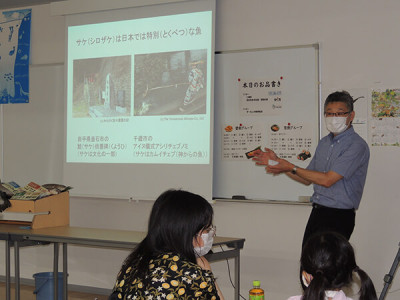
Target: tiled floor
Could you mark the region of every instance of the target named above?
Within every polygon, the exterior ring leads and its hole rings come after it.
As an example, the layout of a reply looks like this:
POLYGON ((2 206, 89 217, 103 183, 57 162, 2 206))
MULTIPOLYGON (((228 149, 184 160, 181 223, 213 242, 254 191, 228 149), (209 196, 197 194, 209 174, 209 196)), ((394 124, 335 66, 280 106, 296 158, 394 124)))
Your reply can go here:
MULTIPOLYGON (((80 299, 85 300, 107 300, 108 296, 103 295, 99 295, 89 294, 78 292, 68 291, 68 300, 76 300, 80 299)), ((36 300, 36 296, 37 295, 33 294, 34 288, 33 286, 22 285, 20 289, 20 299, 23 300, 36 300)), ((4 282, 0 282, 0 299, 5 299, 6 293, 5 283, 4 282)), ((15 295, 14 284, 12 284, 11 289, 11 300, 15 300, 15 295)))

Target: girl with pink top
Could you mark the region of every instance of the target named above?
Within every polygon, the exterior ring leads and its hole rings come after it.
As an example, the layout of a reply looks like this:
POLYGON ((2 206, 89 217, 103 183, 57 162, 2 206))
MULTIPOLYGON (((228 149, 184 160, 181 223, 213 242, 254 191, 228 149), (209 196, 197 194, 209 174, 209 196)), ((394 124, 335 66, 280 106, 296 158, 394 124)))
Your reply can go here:
POLYGON ((360 279, 361 285, 359 293, 359 300, 377 300, 376 292, 373 283, 368 275, 356 265, 354 250, 350 243, 341 235, 333 232, 326 232, 313 235, 305 244, 302 251, 300 263, 300 275, 302 286, 304 291, 302 295, 290 297, 288 300, 350 300, 341 289, 350 285, 353 281, 353 274, 356 273, 360 279))

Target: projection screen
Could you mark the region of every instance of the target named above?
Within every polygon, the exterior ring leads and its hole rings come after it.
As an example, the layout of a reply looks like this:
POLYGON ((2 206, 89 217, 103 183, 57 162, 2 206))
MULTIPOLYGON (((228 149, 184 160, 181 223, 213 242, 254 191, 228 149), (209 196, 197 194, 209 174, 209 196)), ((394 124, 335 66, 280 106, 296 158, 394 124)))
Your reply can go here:
POLYGON ((66 93, 66 144, 63 182, 74 187, 70 194, 78 196, 116 198, 141 200, 154 199, 164 190, 172 188, 183 189, 198 193, 211 201, 212 185, 212 163, 214 40, 215 0, 200 0, 147 6, 118 10, 71 15, 67 16, 66 93))

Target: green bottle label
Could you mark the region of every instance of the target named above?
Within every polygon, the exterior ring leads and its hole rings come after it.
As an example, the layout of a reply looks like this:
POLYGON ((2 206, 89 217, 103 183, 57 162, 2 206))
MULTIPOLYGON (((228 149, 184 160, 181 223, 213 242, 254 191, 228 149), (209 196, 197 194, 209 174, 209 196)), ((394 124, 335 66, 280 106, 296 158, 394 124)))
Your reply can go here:
POLYGON ((264 300, 264 295, 260 296, 253 296, 251 294, 249 300, 264 300))

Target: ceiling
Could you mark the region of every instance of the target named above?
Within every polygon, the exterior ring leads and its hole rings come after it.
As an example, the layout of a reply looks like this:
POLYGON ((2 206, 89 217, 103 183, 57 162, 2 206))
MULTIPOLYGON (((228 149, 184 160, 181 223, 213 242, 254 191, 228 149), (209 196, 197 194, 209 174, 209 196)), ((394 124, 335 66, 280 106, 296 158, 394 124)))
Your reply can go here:
POLYGON ((61 0, 0 0, 0 10, 10 9, 14 8, 27 7, 42 4, 47 4, 49 3, 59 1, 63 1, 61 0))

